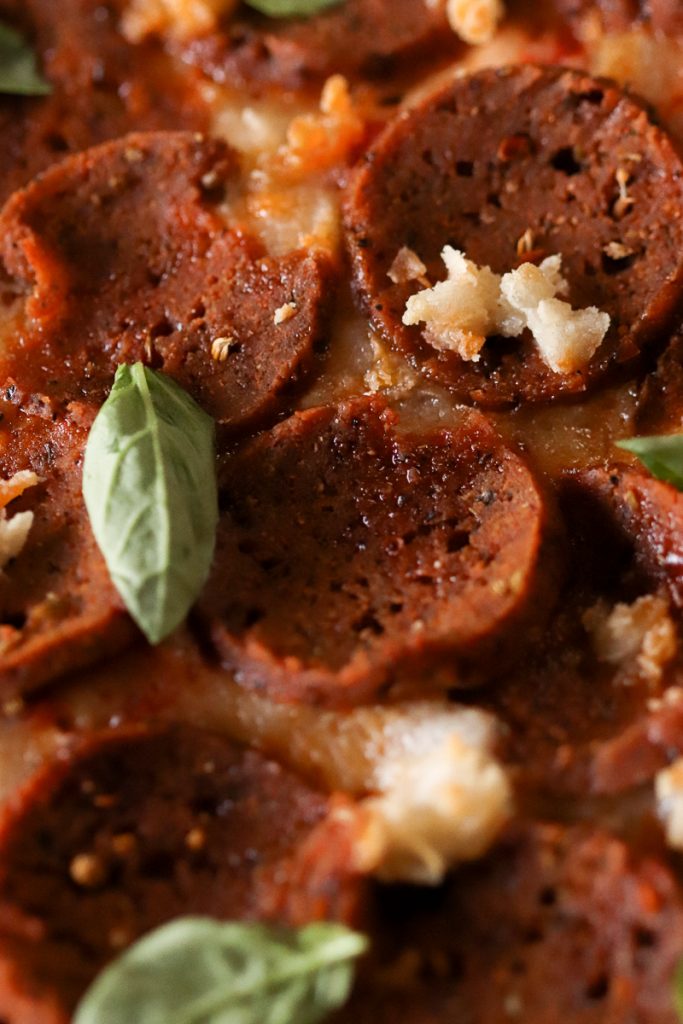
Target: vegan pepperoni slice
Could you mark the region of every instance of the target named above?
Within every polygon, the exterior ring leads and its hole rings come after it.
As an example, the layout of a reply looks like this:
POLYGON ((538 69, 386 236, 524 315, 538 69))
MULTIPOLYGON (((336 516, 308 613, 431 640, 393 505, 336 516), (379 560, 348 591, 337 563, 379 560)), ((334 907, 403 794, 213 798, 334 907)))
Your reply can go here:
POLYGON ((20 382, 25 389, 39 389, 52 398, 104 400, 118 363, 142 360, 176 378, 220 422, 234 428, 264 418, 281 408, 285 396, 316 363, 315 346, 323 340, 326 311, 331 293, 331 264, 323 254, 297 252, 275 259, 218 213, 218 201, 238 186, 239 166, 236 154, 222 142, 183 132, 132 135, 70 158, 50 170, 12 197, 0 216, 2 254, 8 272, 28 289, 22 345, 13 347, 0 369, 20 382), (275 312, 285 305, 292 314, 276 325, 275 312))
POLYGON ((544 618, 552 603, 558 564, 552 508, 525 463, 505 445, 480 413, 468 412, 452 429, 419 436, 400 436, 385 405, 377 399, 357 399, 336 407, 324 407, 299 413, 246 446, 225 464, 220 483, 222 513, 212 574, 198 605, 199 620, 223 661, 246 687, 264 688, 275 699, 337 703, 358 702, 392 688, 467 685, 470 673, 480 674, 533 636, 532 624, 544 618))
POLYGON ((578 71, 528 66, 485 71, 460 79, 394 120, 370 149, 351 186, 346 200, 346 230, 360 294, 376 328, 431 376, 447 384, 463 400, 494 406, 515 402, 547 400, 583 392, 608 376, 627 372, 646 345, 662 335, 683 293, 683 166, 668 137, 652 123, 644 108, 608 81, 593 79, 578 71), (476 263, 505 274, 525 259, 560 254, 573 308, 597 307, 611 315, 611 326, 605 339, 583 370, 557 374, 544 363, 528 331, 518 340, 489 339, 478 362, 465 361, 453 352, 436 352, 419 326, 407 327, 401 322, 408 296, 418 290, 417 283, 393 284, 387 275, 397 254, 405 245, 422 259, 432 282, 445 276, 439 255, 446 244, 461 250, 476 263))
POLYGON ((671 485, 653 478, 643 471, 622 466, 615 466, 608 470, 597 468, 584 471, 570 478, 570 492, 576 501, 584 502, 608 527, 614 540, 618 539, 632 549, 636 566, 646 579, 665 588, 676 607, 683 608, 683 495, 671 485))
POLYGON ((1 428, 0 477, 11 480, 15 474, 28 471, 36 474, 37 482, 11 503, 6 511, 10 518, 24 511, 34 516, 21 552, 5 565, 0 576, 0 700, 6 702, 60 675, 109 656, 130 643, 138 635, 111 581, 92 534, 81 494, 82 455, 95 410, 73 404, 67 413, 53 421, 49 405, 36 405, 20 411, 5 400, 1 428))
POLYGON ((65 1024, 86 987, 105 964, 143 934, 177 916, 197 914, 223 919, 270 920, 289 925, 328 917, 356 923, 364 883, 347 868, 351 853, 337 831, 337 848, 326 855, 329 876, 297 873, 297 866, 329 811, 330 800, 275 763, 211 733, 175 725, 161 730, 130 729, 91 737, 72 757, 47 766, 15 799, 0 829, 0 1015, 9 1024, 65 1024), (289 901, 290 871, 299 881, 289 901))
POLYGON ((608 1021, 620 1024, 677 1024, 673 1000, 673 976, 683 952, 683 908, 679 883, 661 855, 634 853, 619 839, 600 827, 521 823, 484 862, 459 870, 445 890, 435 894, 388 894, 385 900, 387 926, 380 961, 359 986, 355 998, 333 1019, 336 1024, 395 1024, 450 1024, 455 1021, 490 1024, 519 1019, 528 1024, 603 1024, 608 1021))
POLYGON ((190 48, 190 59, 219 80, 248 87, 270 85, 297 88, 337 72, 350 76, 385 77, 416 57, 457 51, 458 39, 448 25, 442 5, 403 0, 345 0, 327 10, 300 18, 270 18, 244 8, 232 16, 221 33, 196 42, 190 48))

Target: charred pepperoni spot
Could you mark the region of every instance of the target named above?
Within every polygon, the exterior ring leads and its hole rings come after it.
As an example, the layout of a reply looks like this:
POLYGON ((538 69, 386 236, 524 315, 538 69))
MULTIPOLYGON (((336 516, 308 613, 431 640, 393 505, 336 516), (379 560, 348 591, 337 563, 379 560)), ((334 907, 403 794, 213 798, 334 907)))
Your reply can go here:
POLYGON ((19 470, 32 469, 41 480, 7 508, 10 517, 21 511, 32 511, 34 518, 22 551, 0 572, 0 700, 5 701, 65 673, 104 658, 129 644, 137 635, 110 580, 106 567, 92 535, 81 494, 82 453, 95 410, 73 405, 65 416, 55 419, 28 412, 2 425, 6 446, 0 459, 0 475, 6 480, 19 470))
POLYGON ((103 966, 140 935, 179 915, 196 914, 228 919, 263 919, 295 924, 321 918, 355 919, 361 886, 342 866, 350 851, 339 835, 337 850, 321 849, 316 837, 329 808, 328 799, 273 762, 217 736, 184 726, 155 731, 132 730, 91 737, 71 759, 48 766, 28 785, 2 829, 0 863, 0 1012, 13 1024, 29 1019, 47 1024, 66 1022, 82 992, 103 966), (316 865, 303 875, 309 843, 316 849, 316 865), (323 879, 322 862, 333 872, 323 879))
POLYGON ((670 869, 657 856, 637 856, 611 834, 595 828, 531 824, 518 826, 501 847, 480 864, 460 869, 439 896, 388 892, 385 897, 386 930, 375 943, 381 950, 376 965, 360 983, 355 997, 334 1022, 429 1024, 460 1020, 473 1024, 496 1024, 520 1018, 529 1024, 547 1024, 571 1020, 589 1024, 633 1020, 648 1024, 675 1024, 672 975, 683 952, 683 911, 679 887, 670 869))
MULTIPOLYGON (((552 511, 525 464, 504 445, 481 414, 469 413, 453 430, 421 436, 400 436, 387 409, 377 400, 359 399, 337 407, 315 409, 298 414, 253 442, 226 463, 221 482, 223 508, 213 572, 199 604, 199 618, 222 658, 246 686, 265 687, 275 699, 305 699, 334 703, 359 701, 395 685, 465 685, 470 671, 484 672, 488 655, 500 662, 516 628, 545 617, 555 586, 557 551, 553 549, 552 511)), ((512 646, 521 645, 518 631, 512 646)))
POLYGON ((632 550, 635 564, 644 577, 653 585, 660 585, 666 588, 673 603, 679 608, 683 607, 683 495, 669 484, 654 479, 641 470, 615 466, 611 470, 597 469, 587 470, 573 477, 571 489, 576 502, 584 502, 591 510, 597 522, 600 518, 616 544, 620 541, 632 550))
POLYGON ((267 257, 258 245, 227 225, 216 209, 215 189, 235 184, 239 171, 237 155, 223 143, 188 133, 135 134, 67 159, 13 196, 0 217, 2 252, 8 272, 30 290, 24 307, 27 324, 21 348, 10 352, 3 368, 27 389, 44 389, 46 376, 53 379, 52 394, 63 401, 86 395, 99 403, 110 387, 116 365, 142 359, 174 377, 220 422, 234 428, 273 414, 316 362, 315 345, 322 340, 324 316, 331 290, 331 266, 324 256, 293 253, 276 260, 267 257), (275 310, 291 302, 296 314, 275 326, 275 310))
POLYGON ((627 373, 643 349, 664 332, 683 289, 683 228, 676 213, 683 202, 683 166, 667 136, 652 124, 643 108, 610 83, 565 70, 528 67, 485 71, 457 81, 409 112, 397 117, 373 144, 346 197, 346 230, 359 292, 378 330, 430 375, 447 384, 461 399, 495 407, 520 400, 537 401, 585 391, 607 377, 627 373), (420 326, 408 327, 401 322, 407 300, 418 284, 392 284, 387 274, 401 246, 409 246, 427 266, 430 281, 444 277, 440 254, 446 244, 462 250, 476 263, 503 274, 519 265, 520 242, 528 240, 534 260, 560 253, 573 308, 597 307, 611 315, 610 332, 586 367, 573 373, 555 373, 543 362, 529 332, 513 342, 492 338, 483 349, 480 362, 466 362, 453 352, 437 353, 420 326), (469 177, 458 172, 463 163, 473 165, 469 177), (603 260, 604 254, 628 254, 628 258, 603 260))
POLYGON ((270 19, 243 7, 222 32, 194 43, 189 50, 191 60, 213 76, 234 84, 251 87, 276 84, 289 88, 296 88, 334 73, 352 76, 385 77, 401 67, 407 59, 458 52, 459 44, 438 4, 416 3, 412 0, 346 0, 341 4, 314 16, 296 19, 270 19))

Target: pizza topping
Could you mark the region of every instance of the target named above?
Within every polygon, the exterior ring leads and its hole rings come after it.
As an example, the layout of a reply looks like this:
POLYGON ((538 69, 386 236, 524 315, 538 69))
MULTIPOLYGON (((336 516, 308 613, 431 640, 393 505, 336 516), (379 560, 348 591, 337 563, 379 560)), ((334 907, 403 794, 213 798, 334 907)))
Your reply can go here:
POLYGON ((471 671, 486 678, 487 652, 494 652, 497 666, 520 650, 521 623, 544 617, 549 610, 558 563, 552 507, 524 463, 505 446, 481 414, 469 413, 448 431, 402 436, 396 431, 393 416, 379 399, 358 399, 345 404, 300 412, 227 459, 219 483, 222 510, 213 571, 198 605, 199 619, 226 665, 236 671, 241 685, 266 689, 272 698, 343 704, 356 703, 388 689, 465 685, 471 671))
POLYGON ((25 343, 3 353, 3 369, 28 391, 48 389, 56 404, 86 398, 99 406, 108 394, 117 365, 142 361, 170 375, 216 419, 234 429, 272 418, 289 403, 297 387, 318 366, 336 269, 322 252, 289 251, 277 257, 267 256, 260 242, 232 224, 231 205, 225 193, 240 178, 239 156, 222 142, 191 133, 176 132, 132 135, 67 159, 14 196, 3 211, 0 228, 5 263, 10 274, 27 289, 25 343), (273 333, 273 310, 292 301, 299 313, 273 333), (232 339, 240 345, 224 346, 222 339, 232 339), (53 366, 46 382, 42 367, 53 366))
POLYGON ((453 30, 467 43, 473 45, 483 44, 491 40, 494 35, 500 20, 504 17, 505 9, 502 0, 446 0, 446 9, 449 22, 453 30))
POLYGON ((436 350, 456 352, 462 360, 478 362, 487 337, 497 334, 507 337, 518 337, 526 327, 530 330, 544 362, 556 373, 569 373, 581 369, 591 360, 609 329, 610 317, 594 308, 577 311, 555 297, 567 292, 567 283, 561 276, 561 256, 547 257, 538 268, 529 262, 501 277, 486 267, 480 268, 451 247, 447 245, 442 252, 449 279, 409 297, 402 320, 407 326, 425 322, 424 337, 436 350))
POLYGON ((36 59, 32 50, 17 31, 0 22, 0 94, 31 96, 41 96, 51 93, 51 85, 36 71, 36 59))
POLYGON ((169 923, 138 942, 95 980, 78 1007, 73 1024, 129 1024, 136 1022, 173 1020, 177 1024, 195 1024, 199 1021, 236 1016, 240 1024, 261 1024, 265 1021, 315 1024, 346 1001, 352 986, 354 962, 368 947, 364 937, 339 924, 319 922, 296 931, 232 922, 222 924, 208 918, 185 918, 169 923))
POLYGON ((178 915, 209 915, 220 920, 268 920, 285 925, 331 918, 353 921, 366 885, 348 863, 350 851, 339 836, 337 849, 317 849, 317 862, 311 865, 307 848, 331 811, 332 801, 268 759, 213 734, 184 726, 149 730, 127 729, 91 736, 70 758, 60 757, 37 773, 3 822, 0 851, 0 1011, 5 1016, 18 999, 32 1000, 32 1020, 67 1020, 84 991, 120 947, 119 936, 128 944, 178 915), (188 846, 186 836, 194 829, 202 829, 206 840, 200 848, 188 846), (122 833, 135 836, 135 844, 118 842, 122 833))
POLYGON ((130 42, 139 43, 148 36, 155 34, 168 35, 178 39, 188 39, 215 29, 220 18, 229 16, 237 6, 237 0, 156 0, 128 0, 123 16, 121 25, 123 33, 130 42))
POLYGON ((649 470, 656 478, 672 484, 679 490, 683 490, 683 434, 678 433, 656 436, 636 437, 622 440, 617 442, 617 446, 634 454, 649 470))
POLYGON ((683 849, 683 758, 678 758, 668 767, 657 774, 655 782, 655 791, 659 816, 664 825, 668 844, 675 849, 683 849))
POLYGON ((611 610, 605 601, 601 601, 585 612, 583 621, 592 638, 594 649, 599 659, 612 664, 629 666, 634 661, 640 677, 654 685, 661 680, 664 669, 675 657, 677 645, 676 627, 670 616, 668 603, 660 597, 645 594, 630 605, 618 603, 611 610))
POLYGON ((402 245, 386 275, 396 284, 403 284, 417 280, 426 288, 430 287, 426 275, 427 269, 414 251, 402 245))
POLYGON ((139 364, 118 367, 111 394, 98 413, 88 437, 83 466, 83 493, 93 532, 106 561, 112 581, 131 615, 150 642, 156 645, 181 623, 197 598, 211 565, 218 516, 214 448, 214 423, 179 386, 170 379, 139 364))
POLYGON ((356 112, 346 78, 338 74, 330 77, 324 84, 321 95, 319 113, 303 114, 294 118, 288 127, 286 143, 280 150, 278 155, 285 170, 300 174, 321 171, 344 162, 363 139, 365 132, 365 125, 361 116, 356 112))
POLYGON ((390 121, 355 172, 345 199, 345 227, 357 285, 374 328, 432 379, 447 386, 459 400, 497 407, 525 401, 541 402, 584 391, 635 366, 645 348, 666 337, 683 290, 683 222, 671 213, 683 205, 683 164, 672 143, 641 106, 615 86, 577 71, 524 64, 511 68, 489 69, 455 79, 390 121), (494 301, 494 282, 489 278, 486 302, 476 293, 475 268, 480 282, 487 268, 504 279, 500 287, 521 315, 500 326, 510 341, 481 346, 494 301), (455 284, 441 281, 424 296, 406 275, 393 273, 397 253, 406 244, 418 256, 430 281, 439 280, 444 242, 448 243, 458 297, 451 307, 448 298, 455 284), (548 288, 542 268, 560 253, 566 296, 548 288), (465 254, 471 266, 456 263, 455 251, 465 254), (454 319, 461 303, 464 323, 454 319))
POLYGON ((6 506, 22 494, 25 490, 38 484, 40 478, 32 471, 24 470, 16 472, 9 480, 0 480, 0 572, 14 558, 21 552, 27 540, 33 522, 34 514, 30 511, 19 512, 8 518, 6 506))

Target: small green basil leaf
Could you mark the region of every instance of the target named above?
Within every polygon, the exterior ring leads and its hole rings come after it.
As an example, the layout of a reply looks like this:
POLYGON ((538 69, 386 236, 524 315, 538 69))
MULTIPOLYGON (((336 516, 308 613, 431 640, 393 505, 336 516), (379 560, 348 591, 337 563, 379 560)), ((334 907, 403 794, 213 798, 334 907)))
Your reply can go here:
POLYGON ((86 446, 83 475, 83 494, 95 538, 103 554, 113 582, 134 620, 153 645, 159 642, 182 622, 206 580, 212 559, 218 515, 213 421, 174 381, 139 364, 118 367, 112 391, 94 421, 86 446))
POLYGON ((679 1020, 683 1023, 683 960, 680 960, 677 966, 674 977, 674 989, 673 994, 674 1000, 674 1004, 679 1020))
POLYGON ((318 923, 296 930, 285 930, 257 924, 222 923, 206 918, 188 917, 175 920, 144 937, 104 970, 83 997, 75 1016, 74 1024, 264 1024, 315 1024, 347 1000, 353 980, 353 961, 367 949, 367 939, 340 924, 318 923))
POLYGON ((248 5, 261 13, 273 18, 303 18, 312 16, 328 8, 339 5, 344 0, 244 0, 248 5))
POLYGON ((0 93, 29 96, 46 95, 51 91, 50 84, 37 72, 35 55, 19 33, 0 22, 0 93))
POLYGON ((617 442, 617 446, 634 454, 650 471, 658 479, 671 483, 680 490, 683 490, 683 434, 641 437, 624 440, 617 442))

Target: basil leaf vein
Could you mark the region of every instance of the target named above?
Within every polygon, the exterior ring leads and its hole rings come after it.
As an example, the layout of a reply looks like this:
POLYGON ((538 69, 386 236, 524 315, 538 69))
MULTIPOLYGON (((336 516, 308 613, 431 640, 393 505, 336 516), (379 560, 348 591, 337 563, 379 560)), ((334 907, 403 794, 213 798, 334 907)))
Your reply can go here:
POLYGON ((81 1000, 73 1024, 198 1024, 315 1024, 347 1000, 353 980, 353 961, 367 949, 367 939, 340 924, 318 923, 290 931, 257 924, 221 923, 207 918, 189 917, 170 922, 138 941, 99 976, 81 1000))
POLYGON ((207 576, 212 560, 218 516, 213 420, 172 380, 139 364, 118 367, 112 391, 94 421, 86 446, 83 474, 83 494, 95 538, 103 554, 113 582, 129 612, 151 643, 157 644, 181 622, 196 599, 207 576))
POLYGON ((636 455, 641 462, 645 465, 656 478, 672 484, 679 490, 683 490, 683 434, 673 434, 671 435, 647 436, 628 439, 617 442, 617 446, 636 455))
POLYGON ((0 93, 29 96, 37 96, 49 94, 52 86, 37 72, 35 54, 20 34, 0 21, 0 93))
POLYGON ((248 5, 259 12, 273 18, 286 18, 309 17, 334 6, 338 6, 344 0, 244 0, 248 5))

